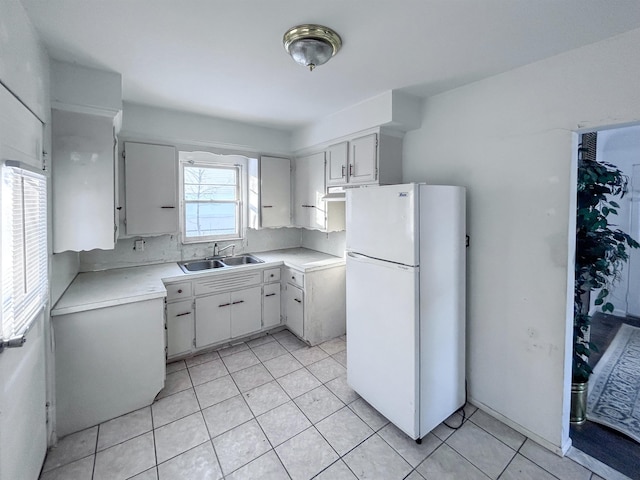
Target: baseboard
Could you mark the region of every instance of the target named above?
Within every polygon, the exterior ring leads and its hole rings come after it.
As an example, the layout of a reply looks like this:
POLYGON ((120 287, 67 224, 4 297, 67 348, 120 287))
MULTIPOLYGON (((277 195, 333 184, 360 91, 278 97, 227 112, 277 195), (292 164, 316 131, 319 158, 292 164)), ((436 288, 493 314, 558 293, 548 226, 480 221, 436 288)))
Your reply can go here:
POLYGON ((572 443, 570 438, 563 444, 558 446, 552 443, 526 428, 492 409, 482 402, 477 401, 472 397, 470 395, 468 401, 488 414, 499 420, 511 428, 529 438, 540 445, 560 456, 565 456, 571 447, 572 443))
POLYGON ((574 447, 572 447, 567 453, 567 457, 586 468, 587 468, 599 476, 607 480, 631 480, 630 478, 587 454, 574 447))

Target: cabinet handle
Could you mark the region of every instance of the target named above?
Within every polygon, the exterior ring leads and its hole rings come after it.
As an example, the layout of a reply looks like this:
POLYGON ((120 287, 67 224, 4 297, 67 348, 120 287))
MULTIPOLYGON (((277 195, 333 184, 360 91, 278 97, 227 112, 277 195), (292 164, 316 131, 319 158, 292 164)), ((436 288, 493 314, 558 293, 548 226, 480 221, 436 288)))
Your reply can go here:
POLYGON ((184 292, 182 291, 184 290, 180 289, 176 292, 180 294, 184 292))
POLYGON ((291 279, 294 280, 297 278, 294 276, 292 276, 291 279))
POLYGON ((242 300, 238 301, 232 302, 232 305, 241 304, 239 303, 244 303, 244 300, 242 300))
POLYGON ((270 274, 270 277, 273 278, 274 276, 274 274, 270 274))
POLYGON ((342 165, 341 168, 341 175, 344 179, 345 175, 345 174, 346 172, 345 173, 346 168, 345 165, 342 165))
POLYGON ((297 299, 294 299, 294 301, 296 301, 298 303, 302 303, 301 300, 297 299))
POLYGON ((176 207, 174 206, 162 206, 159 208, 166 209, 173 209, 176 207))
POLYGON ((349 175, 352 176, 353 176, 353 164, 350 164, 349 167, 349 175))
POLYGON ((186 313, 177 314, 176 317, 177 317, 188 315, 192 313, 190 312, 184 312, 186 313))
POLYGON ((277 295, 274 293, 269 293, 271 294, 266 294, 265 297, 269 297, 277 295))
POLYGON ((232 305, 229 303, 225 303, 227 304, 221 304, 220 303, 219 308, 228 306, 232 305))
POLYGON ((263 205, 262 208, 273 208, 273 206, 271 205, 263 205))

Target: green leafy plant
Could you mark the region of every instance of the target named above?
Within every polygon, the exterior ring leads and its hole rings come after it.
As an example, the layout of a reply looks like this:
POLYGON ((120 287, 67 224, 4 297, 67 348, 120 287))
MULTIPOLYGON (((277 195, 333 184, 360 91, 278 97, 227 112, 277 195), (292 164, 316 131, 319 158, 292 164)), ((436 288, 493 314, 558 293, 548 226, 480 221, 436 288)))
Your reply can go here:
POLYGON ((639 248, 640 244, 630 236, 609 222, 608 216, 618 214, 619 205, 611 197, 623 198, 627 191, 628 179, 616 166, 608 163, 580 158, 578 164, 576 244, 574 307, 574 322, 573 381, 578 382, 587 381, 592 371, 588 361, 592 352, 597 352, 597 346, 587 339, 591 320, 589 313, 590 292, 600 289, 594 303, 604 312, 613 312, 614 308, 613 304, 607 301, 611 286, 618 280, 624 263, 629 259, 627 248, 639 248))

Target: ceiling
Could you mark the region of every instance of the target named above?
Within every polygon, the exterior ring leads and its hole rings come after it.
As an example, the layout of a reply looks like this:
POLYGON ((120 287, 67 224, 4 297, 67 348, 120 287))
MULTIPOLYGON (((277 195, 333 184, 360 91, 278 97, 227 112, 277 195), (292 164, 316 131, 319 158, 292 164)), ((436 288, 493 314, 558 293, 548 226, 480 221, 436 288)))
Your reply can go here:
POLYGON ((423 98, 640 27, 640 2, 636 0, 393 0, 64 0, 20 0, 53 58, 122 74, 124 101, 197 113, 283 129, 296 128, 390 90, 399 89, 423 98), (342 36, 343 49, 327 63, 311 72, 295 63, 282 48, 282 35, 291 27, 304 23, 317 23, 333 28, 342 36))

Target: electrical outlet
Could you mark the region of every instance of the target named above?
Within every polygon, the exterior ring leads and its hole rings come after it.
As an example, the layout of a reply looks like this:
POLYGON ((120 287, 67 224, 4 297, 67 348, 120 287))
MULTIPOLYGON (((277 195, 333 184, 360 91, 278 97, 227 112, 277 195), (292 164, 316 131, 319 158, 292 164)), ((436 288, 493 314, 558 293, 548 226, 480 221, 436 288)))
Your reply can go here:
POLYGON ((134 250, 137 251, 141 252, 144 251, 144 247, 145 243, 143 239, 138 239, 140 240, 135 240, 134 245, 134 250))

